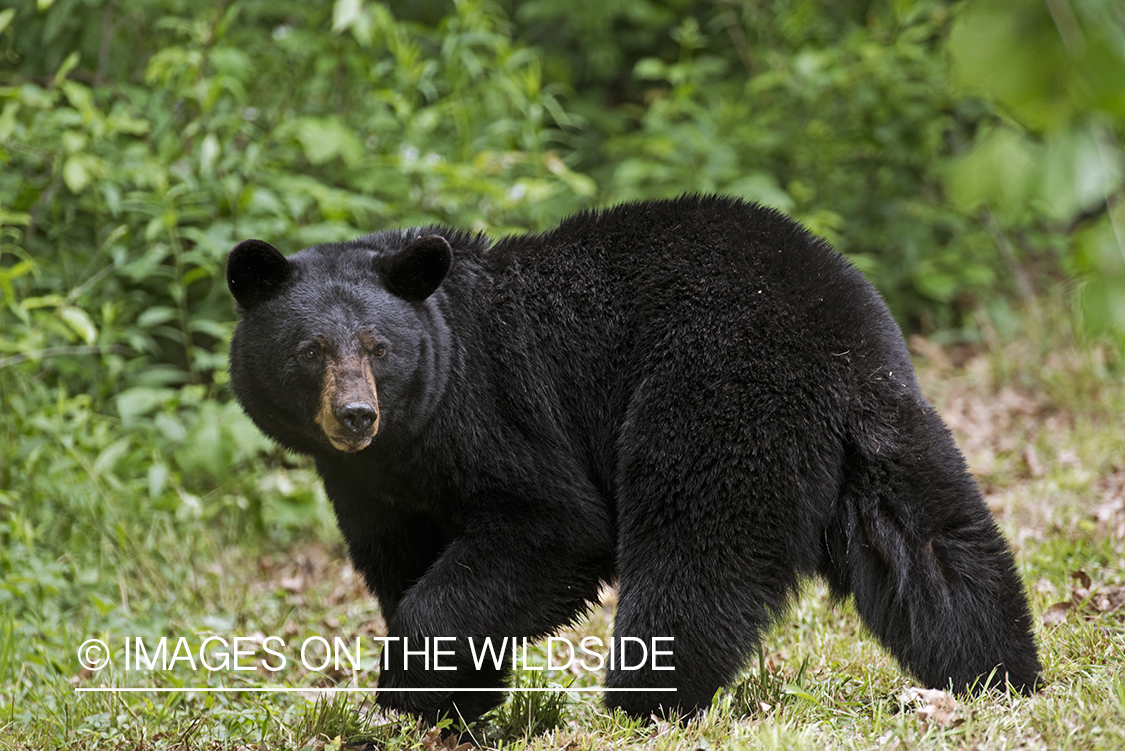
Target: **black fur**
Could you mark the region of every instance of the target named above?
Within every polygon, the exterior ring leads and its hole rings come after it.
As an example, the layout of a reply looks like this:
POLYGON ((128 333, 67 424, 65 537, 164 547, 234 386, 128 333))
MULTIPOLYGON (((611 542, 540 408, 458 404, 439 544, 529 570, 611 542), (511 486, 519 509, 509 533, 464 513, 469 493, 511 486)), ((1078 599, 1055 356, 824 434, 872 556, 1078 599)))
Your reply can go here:
MULTIPOLYGON (((802 576, 821 573, 839 598, 854 595, 862 618, 907 670, 929 686, 972 691, 990 678, 1032 691, 1040 673, 1026 598, 1011 556, 943 423, 919 392, 901 335, 877 292, 842 256, 778 213, 727 198, 687 197, 578 214, 552 232, 496 241, 440 227, 377 233, 352 242, 308 248, 279 266, 257 245, 231 253, 232 290, 243 308, 231 348, 232 384, 244 408, 264 431, 286 446, 314 456, 357 569, 376 593, 392 636, 545 636, 582 615, 606 581, 619 583, 616 636, 674 637, 674 672, 609 670, 608 688, 676 686, 677 693, 608 692, 605 702, 638 716, 670 710, 698 712, 744 667, 769 619, 782 612, 802 576), (381 423, 369 447, 354 454, 332 449, 314 421, 323 373, 299 354, 311 338, 351 352, 362 331, 386 343, 386 355, 371 359, 381 423)), ((470 720, 500 701, 501 693, 447 693, 444 687, 502 687, 504 671, 475 673, 460 642, 451 672, 402 671, 397 651, 380 687, 433 686, 433 693, 380 693, 380 703, 431 718, 454 709, 470 720)))

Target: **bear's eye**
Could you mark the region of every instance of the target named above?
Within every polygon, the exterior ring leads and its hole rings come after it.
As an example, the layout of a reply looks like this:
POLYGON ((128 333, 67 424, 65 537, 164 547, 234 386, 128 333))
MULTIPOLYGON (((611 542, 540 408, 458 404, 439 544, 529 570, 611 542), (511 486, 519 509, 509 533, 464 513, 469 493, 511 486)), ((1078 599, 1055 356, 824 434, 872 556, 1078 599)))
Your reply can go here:
POLYGON ((373 356, 380 358, 385 356, 387 350, 385 344, 377 344, 373 347, 372 352, 373 356))
POLYGON ((318 356, 318 352, 317 348, 313 346, 308 346, 310 347, 306 347, 302 354, 305 359, 309 361, 315 361, 318 356))

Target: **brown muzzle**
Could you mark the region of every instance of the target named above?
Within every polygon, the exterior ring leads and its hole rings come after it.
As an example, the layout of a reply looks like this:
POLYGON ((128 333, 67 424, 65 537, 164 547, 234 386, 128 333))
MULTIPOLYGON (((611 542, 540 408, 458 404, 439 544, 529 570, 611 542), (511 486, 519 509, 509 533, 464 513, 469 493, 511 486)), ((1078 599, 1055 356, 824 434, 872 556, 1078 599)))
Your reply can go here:
POLYGON ((332 445, 339 450, 350 453, 362 450, 368 446, 378 431, 380 417, 375 381, 367 358, 362 356, 350 356, 342 358, 329 358, 322 383, 320 406, 315 419, 332 445))

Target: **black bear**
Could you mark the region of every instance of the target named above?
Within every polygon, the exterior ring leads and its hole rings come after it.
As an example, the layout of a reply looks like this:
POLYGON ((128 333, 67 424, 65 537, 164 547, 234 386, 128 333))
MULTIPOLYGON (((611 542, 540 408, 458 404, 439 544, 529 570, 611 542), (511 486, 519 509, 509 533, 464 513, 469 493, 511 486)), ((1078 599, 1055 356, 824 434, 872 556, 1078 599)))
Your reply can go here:
POLYGON ((804 575, 821 574, 837 598, 853 595, 861 618, 901 664, 927 686, 972 691, 991 684, 1034 691, 1040 671, 1025 592, 1010 553, 942 421, 919 391, 901 334, 879 294, 841 255, 778 212, 732 199, 692 196, 580 213, 550 232, 497 240, 442 227, 384 231, 352 241, 314 246, 287 258, 262 240, 244 240, 229 255, 226 280, 241 310, 230 353, 232 386, 246 412, 265 433, 291 450, 313 456, 356 568, 377 597, 390 631, 379 681, 379 703, 433 720, 444 713, 472 720, 500 702, 510 663, 478 659, 484 638, 543 637, 582 616, 607 581, 619 587, 614 638, 632 637, 660 648, 662 665, 608 665, 605 703, 634 715, 699 713, 745 666, 763 628, 783 609, 804 575), (441 668, 420 656, 428 639, 440 639, 441 668))

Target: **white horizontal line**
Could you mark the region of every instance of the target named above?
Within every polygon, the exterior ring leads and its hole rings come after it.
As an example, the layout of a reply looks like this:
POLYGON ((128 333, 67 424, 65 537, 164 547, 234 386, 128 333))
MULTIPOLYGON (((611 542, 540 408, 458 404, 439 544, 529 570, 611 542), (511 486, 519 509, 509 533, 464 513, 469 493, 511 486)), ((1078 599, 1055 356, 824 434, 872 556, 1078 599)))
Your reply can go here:
POLYGON ((244 688, 230 687, 76 687, 75 692, 120 693, 232 693, 236 692, 257 693, 350 693, 435 692, 440 693, 463 692, 493 692, 497 691, 526 693, 539 692, 677 692, 675 687, 647 688, 614 688, 592 687, 569 688, 559 687, 469 688, 389 688, 385 689, 353 687, 248 687, 244 688))

